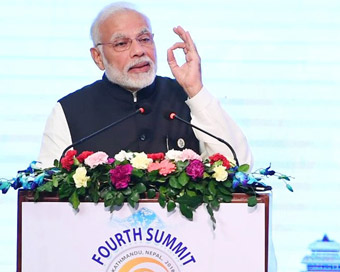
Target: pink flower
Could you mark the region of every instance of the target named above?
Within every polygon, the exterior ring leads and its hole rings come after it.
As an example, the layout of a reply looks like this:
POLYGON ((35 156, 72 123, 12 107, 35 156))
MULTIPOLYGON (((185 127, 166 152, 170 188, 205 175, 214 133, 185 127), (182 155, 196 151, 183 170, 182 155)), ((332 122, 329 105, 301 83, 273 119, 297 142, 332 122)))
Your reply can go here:
POLYGON ((99 165, 102 164, 106 164, 108 161, 108 156, 105 152, 99 151, 87 157, 84 162, 85 162, 86 165, 90 166, 90 168, 94 168, 99 165))
POLYGON ((183 161, 188 160, 197 160, 202 161, 202 158, 197 153, 190 149, 184 149, 182 152, 181 156, 181 160, 183 161))
POLYGON ((108 162, 108 164, 112 164, 116 161, 115 160, 114 158, 108 158, 107 164, 108 162))
POLYGON ((160 166, 159 173, 160 174, 164 176, 165 176, 175 171, 176 169, 176 165, 168 160, 164 160, 160 162, 160 166))
POLYGON ((189 164, 186 169, 186 173, 195 180, 197 178, 202 178, 204 173, 204 165, 201 161, 197 160, 191 160, 189 164))
POLYGON ((161 167, 159 162, 152 162, 154 163, 150 163, 147 170, 149 171, 147 172, 151 172, 156 170, 160 170, 160 166, 161 167))
POLYGON ((114 185, 116 189, 122 189, 127 188, 131 178, 131 175, 133 168, 130 164, 125 164, 127 165, 119 165, 115 167, 117 168, 112 169, 109 171, 112 184, 114 185))

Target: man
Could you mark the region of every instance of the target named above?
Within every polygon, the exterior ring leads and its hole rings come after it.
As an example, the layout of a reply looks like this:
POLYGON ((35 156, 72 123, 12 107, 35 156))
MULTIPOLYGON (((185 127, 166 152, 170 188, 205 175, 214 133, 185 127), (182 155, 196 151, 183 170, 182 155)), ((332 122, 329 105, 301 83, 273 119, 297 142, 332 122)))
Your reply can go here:
POLYGON ((129 150, 137 152, 143 151, 148 153, 165 152, 170 149, 180 149, 189 148, 201 153, 204 157, 219 152, 232 159, 233 155, 228 147, 209 136, 193 129, 189 126, 177 120, 171 120, 163 113, 173 111, 184 119, 189 120, 194 124, 227 141, 235 150, 240 163, 252 164, 252 156, 246 140, 241 131, 220 106, 218 102, 204 87, 202 83, 200 58, 190 34, 179 26, 173 29, 182 41, 175 44, 167 50, 168 63, 176 80, 156 76, 157 64, 156 48, 153 39, 151 25, 147 17, 129 6, 120 4, 111 4, 103 9, 94 21, 90 31, 94 46, 90 49, 92 58, 100 70, 105 71, 103 78, 59 100, 48 119, 43 137, 42 145, 39 159, 45 167, 52 165, 54 159, 59 159, 64 149, 71 144, 85 137, 115 121, 135 111, 141 105, 148 105, 152 111, 146 115, 138 114, 75 147, 79 152, 86 150, 95 151, 104 151, 112 156, 122 150, 129 150), (182 49, 185 55, 186 62, 180 67, 177 63, 173 53, 177 49, 182 49))

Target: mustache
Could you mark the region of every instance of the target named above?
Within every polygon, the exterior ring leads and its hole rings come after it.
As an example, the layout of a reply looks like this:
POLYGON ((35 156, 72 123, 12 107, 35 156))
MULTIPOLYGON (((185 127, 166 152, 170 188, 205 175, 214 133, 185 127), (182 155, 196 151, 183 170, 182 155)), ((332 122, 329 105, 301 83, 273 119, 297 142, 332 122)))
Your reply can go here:
POLYGON ((128 64, 126 65, 125 70, 125 71, 129 71, 129 69, 136 65, 140 65, 139 64, 147 62, 152 68, 154 66, 154 62, 147 56, 144 56, 140 58, 132 61, 128 64))

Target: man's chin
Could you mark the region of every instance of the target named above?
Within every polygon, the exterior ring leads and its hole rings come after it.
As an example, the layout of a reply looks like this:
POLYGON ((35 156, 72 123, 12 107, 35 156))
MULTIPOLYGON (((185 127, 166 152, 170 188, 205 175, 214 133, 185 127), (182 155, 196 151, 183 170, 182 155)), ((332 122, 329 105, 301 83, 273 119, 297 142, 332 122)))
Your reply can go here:
POLYGON ((143 73, 144 74, 139 73, 138 77, 130 77, 130 79, 126 82, 125 83, 123 87, 124 87, 129 90, 136 91, 137 91, 146 87, 152 84, 155 78, 155 75, 149 76, 151 75, 147 74, 143 73))

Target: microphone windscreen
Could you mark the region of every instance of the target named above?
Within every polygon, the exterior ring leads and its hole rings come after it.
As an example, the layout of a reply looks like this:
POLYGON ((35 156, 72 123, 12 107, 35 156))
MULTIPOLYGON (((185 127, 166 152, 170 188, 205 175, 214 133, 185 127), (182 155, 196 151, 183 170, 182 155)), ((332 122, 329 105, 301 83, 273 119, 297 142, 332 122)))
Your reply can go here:
POLYGON ((164 110, 163 113, 164 118, 168 120, 173 120, 175 118, 176 114, 175 112, 168 109, 166 110, 164 110))
POLYGON ((141 108, 144 110, 141 110, 141 114, 145 114, 144 115, 148 114, 152 112, 152 108, 150 103, 144 102, 140 102, 142 103, 139 103, 136 105, 136 109, 141 109, 141 108))

